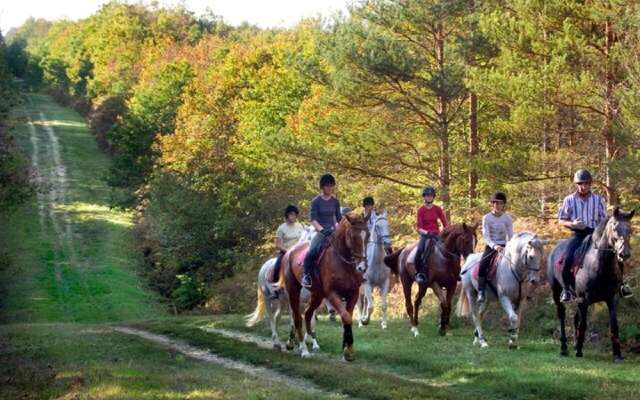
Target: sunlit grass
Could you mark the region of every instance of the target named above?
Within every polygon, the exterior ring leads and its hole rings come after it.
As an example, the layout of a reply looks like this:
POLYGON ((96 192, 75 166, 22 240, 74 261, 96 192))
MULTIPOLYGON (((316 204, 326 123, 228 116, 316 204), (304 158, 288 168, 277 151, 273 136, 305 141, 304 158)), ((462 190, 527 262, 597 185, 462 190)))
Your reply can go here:
POLYGON ((58 204, 55 208, 56 210, 65 211, 69 214, 73 222, 83 222, 100 221, 124 227, 132 227, 132 215, 130 212, 126 212, 119 210, 115 210, 104 205, 81 202, 74 202, 69 204, 58 204))

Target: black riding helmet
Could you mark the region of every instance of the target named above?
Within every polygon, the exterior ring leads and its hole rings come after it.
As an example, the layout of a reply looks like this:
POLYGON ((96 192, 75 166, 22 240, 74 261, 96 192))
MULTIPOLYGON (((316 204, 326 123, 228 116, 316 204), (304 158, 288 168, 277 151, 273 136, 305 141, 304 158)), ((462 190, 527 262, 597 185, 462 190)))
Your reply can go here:
POLYGON ((332 186, 336 185, 336 182, 334 177, 330 174, 326 174, 321 176, 319 181, 319 185, 321 189, 326 186, 332 186))
POLYGON ((591 173, 587 170, 585 169, 581 169, 575 172, 573 179, 573 183, 577 184, 579 183, 592 182, 592 177, 591 173))
POLYGON ((293 205, 289 205, 285 208, 284 215, 285 219, 290 213, 295 213, 297 217, 298 214, 299 216, 299 210, 297 206, 293 205))
POLYGON ((374 206, 375 204, 373 197, 369 196, 365 197, 364 197, 362 201, 362 205, 363 207, 370 206, 374 206))
POLYGON ((497 201, 501 201, 505 203, 506 205, 507 201, 507 197, 505 193, 503 192, 496 192, 492 194, 491 198, 491 202, 497 201))
POLYGON ((429 195, 433 196, 434 198, 436 195, 436 191, 434 187, 428 186, 423 189, 422 194, 423 197, 429 195))

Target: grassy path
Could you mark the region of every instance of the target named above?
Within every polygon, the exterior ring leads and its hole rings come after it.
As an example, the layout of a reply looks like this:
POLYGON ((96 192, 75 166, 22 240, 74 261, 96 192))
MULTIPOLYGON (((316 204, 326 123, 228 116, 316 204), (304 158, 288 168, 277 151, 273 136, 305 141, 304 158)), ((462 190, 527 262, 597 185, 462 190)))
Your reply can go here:
POLYGON ((333 397, 318 390, 307 393, 304 387, 296 388, 273 379, 277 374, 259 370, 244 371, 227 365, 195 359, 163 344, 115 331, 109 323, 163 317, 165 308, 154 293, 147 289, 135 273, 135 259, 132 247, 131 214, 108 208, 108 189, 101 178, 109 166, 109 159, 100 152, 82 117, 70 109, 57 105, 48 95, 28 94, 21 106, 13 110, 13 133, 29 157, 37 191, 31 202, 13 214, 0 216, 0 360, 0 399, 33 398, 149 399, 154 398, 268 398, 297 399, 333 397))

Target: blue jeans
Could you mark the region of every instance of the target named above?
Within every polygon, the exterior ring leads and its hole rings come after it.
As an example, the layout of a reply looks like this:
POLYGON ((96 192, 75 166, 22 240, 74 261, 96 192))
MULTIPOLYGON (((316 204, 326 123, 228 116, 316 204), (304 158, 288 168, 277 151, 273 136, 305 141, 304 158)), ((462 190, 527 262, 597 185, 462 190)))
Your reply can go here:
POLYGON ((321 249, 326 238, 322 233, 317 233, 312 240, 309 247, 309 250, 305 257, 303 265, 304 267, 304 274, 311 275, 314 265, 321 249))
POLYGON ((573 230, 573 234, 567 245, 564 262, 562 270, 562 277, 566 287, 575 288, 575 278, 571 270, 575 260, 576 252, 583 242, 586 237, 593 233, 593 228, 586 228, 583 230, 573 230))

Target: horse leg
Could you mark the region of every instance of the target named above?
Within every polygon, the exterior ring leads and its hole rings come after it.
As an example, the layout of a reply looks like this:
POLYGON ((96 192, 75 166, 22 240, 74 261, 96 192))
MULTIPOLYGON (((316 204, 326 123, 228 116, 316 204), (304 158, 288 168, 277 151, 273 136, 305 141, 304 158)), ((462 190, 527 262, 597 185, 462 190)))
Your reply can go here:
POLYGON ((367 283, 363 283, 360 290, 359 289, 358 299, 356 307, 358 312, 357 315, 358 323, 358 327, 361 328, 364 324, 361 322, 364 318, 364 310, 365 306, 364 301, 364 291, 363 286, 367 283))
POLYGON ((609 313, 609 321, 614 361, 616 363, 622 362, 623 360, 621 353, 619 334, 619 330, 617 316, 617 301, 615 296, 607 300, 607 305, 609 313))
POLYGON ((558 283, 554 282, 552 290, 553 295, 553 299, 556 306, 557 316, 559 320, 560 324, 560 336, 561 348, 560 352, 561 356, 568 356, 567 341, 565 324, 566 318, 566 309, 564 304, 560 300, 560 295, 562 288, 558 283))
POLYGON ((519 319, 511 300, 507 295, 501 295, 499 299, 503 309, 508 316, 510 322, 509 333, 510 334, 509 341, 509 349, 518 349, 518 341, 519 319))
POLYGON ((299 290, 294 289, 289 292, 289 297, 291 314, 295 328, 297 338, 299 346, 300 353, 302 357, 307 357, 310 355, 304 339, 302 327, 302 319, 300 307, 300 294, 299 290))
POLYGON ((418 291, 414 305, 414 313, 412 327, 412 332, 414 333, 414 337, 418 337, 419 333, 417 326, 418 324, 419 310, 420 306, 428 288, 426 284, 421 284, 418 291))
POLYGON ((441 298, 441 319, 439 333, 442 337, 446 335, 449 327, 451 310, 451 306, 455 293, 456 283, 446 288, 446 296, 443 298, 441 298))
POLYGON ((269 318, 270 326, 272 334, 272 339, 274 348, 281 351, 282 346, 277 331, 277 325, 280 314, 281 308, 281 300, 278 299, 271 302, 269 309, 269 318), (275 307, 271 306, 275 303, 275 307))
POLYGON ((311 351, 316 352, 320 350, 320 347, 317 341, 316 333, 314 329, 314 323, 313 321, 315 314, 316 309, 319 307, 323 300, 322 296, 316 293, 312 293, 310 301, 305 312, 305 325, 306 331, 304 341, 306 342, 311 336, 312 347, 311 351))
POLYGON ((473 345, 478 345, 482 348, 488 347, 488 343, 486 341, 483 333, 482 324, 482 318, 483 314, 479 308, 482 307, 478 305, 476 300, 477 298, 477 294, 473 288, 471 290, 467 291, 466 296, 467 294, 472 318, 475 328, 473 345))
POLYGON ((381 326, 382 330, 387 328, 387 297, 389 290, 390 283, 388 278, 380 289, 381 305, 382 317, 381 326))
POLYGON ((579 313, 579 323, 577 336, 576 349, 576 357, 583 357, 583 350, 582 352, 584 342, 587 325, 587 318, 588 306, 586 300, 583 300, 583 302, 579 304, 577 313, 579 313))
POLYGON ((353 349, 352 312, 358 297, 348 298, 347 301, 346 308, 341 299, 336 293, 333 292, 327 295, 327 299, 341 317, 343 326, 343 356, 345 361, 353 361, 354 358, 353 349))
POLYGON ((364 314, 366 319, 362 320, 363 325, 367 325, 369 324, 373 308, 373 288, 370 283, 367 282, 364 286, 364 314))
POLYGON ((414 332, 413 321, 413 306, 411 292, 411 288, 413 281, 409 278, 403 275, 401 280, 405 302, 406 311, 411 323, 411 331, 414 332))

